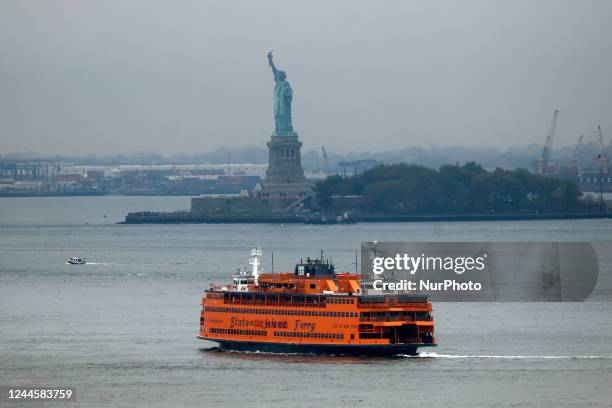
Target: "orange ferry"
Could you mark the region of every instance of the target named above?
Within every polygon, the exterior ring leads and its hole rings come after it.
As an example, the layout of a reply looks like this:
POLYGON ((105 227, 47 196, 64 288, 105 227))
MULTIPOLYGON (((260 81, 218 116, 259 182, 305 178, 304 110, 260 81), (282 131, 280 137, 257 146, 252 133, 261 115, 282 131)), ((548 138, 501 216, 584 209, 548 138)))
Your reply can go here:
POLYGON ((232 284, 211 286, 202 297, 199 338, 219 343, 220 347, 227 349, 269 352, 380 355, 406 354, 415 355, 418 347, 435 346, 434 327, 431 304, 425 296, 404 294, 386 294, 368 295, 364 293, 359 275, 347 273, 337 273, 331 263, 321 258, 298 263, 293 272, 265 274, 260 272, 261 248, 257 247, 251 249, 251 271, 241 270, 234 276, 232 284))

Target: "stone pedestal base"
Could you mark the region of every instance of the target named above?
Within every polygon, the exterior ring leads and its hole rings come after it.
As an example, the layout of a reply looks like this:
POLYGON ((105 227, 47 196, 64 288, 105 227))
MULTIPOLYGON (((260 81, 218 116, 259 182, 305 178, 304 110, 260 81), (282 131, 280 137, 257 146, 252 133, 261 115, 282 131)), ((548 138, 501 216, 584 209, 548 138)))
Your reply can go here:
POLYGON ((293 198, 297 199, 309 195, 313 192, 313 184, 306 181, 301 163, 301 153, 300 151, 302 144, 298 139, 297 133, 290 135, 279 135, 273 134, 270 141, 267 145, 269 149, 269 161, 266 176, 262 183, 262 189, 256 192, 257 196, 266 199, 277 199, 275 198, 288 199, 293 198))
POLYGON ((297 183, 306 181, 301 163, 301 158, 300 149, 302 144, 296 135, 292 136, 277 136, 273 135, 267 145, 269 149, 269 159, 268 168, 266 174, 265 183, 269 184, 276 183, 297 183))

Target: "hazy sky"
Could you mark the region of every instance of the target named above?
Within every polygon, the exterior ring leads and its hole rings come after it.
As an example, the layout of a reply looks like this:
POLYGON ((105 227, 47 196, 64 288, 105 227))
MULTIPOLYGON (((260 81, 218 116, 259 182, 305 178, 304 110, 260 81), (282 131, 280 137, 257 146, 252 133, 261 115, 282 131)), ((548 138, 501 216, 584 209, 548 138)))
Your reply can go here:
POLYGON ((321 144, 335 151, 396 149, 411 145, 452 144, 506 146, 544 141, 554 109, 560 109, 558 144, 574 144, 582 131, 586 141, 595 141, 597 123, 602 125, 607 141, 612 133, 612 1, 522 0, 496 1, 302 1, 135 1, 1 0, 0 9, 0 153, 34 151, 45 154, 72 154, 150 151, 163 153, 208 151, 220 146, 260 145, 273 131, 272 102, 273 79, 265 55, 274 49, 276 66, 286 71, 294 92, 293 119, 305 148, 318 149, 321 144))

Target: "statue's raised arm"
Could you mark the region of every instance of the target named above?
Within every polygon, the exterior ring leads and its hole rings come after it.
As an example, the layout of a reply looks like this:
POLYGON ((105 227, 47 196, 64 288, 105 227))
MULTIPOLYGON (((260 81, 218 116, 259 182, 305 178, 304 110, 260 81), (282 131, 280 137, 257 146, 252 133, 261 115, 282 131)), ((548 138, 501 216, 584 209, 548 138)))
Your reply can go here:
POLYGON ((278 70, 276 68, 273 62, 273 51, 271 51, 267 54, 268 62, 269 64, 275 77, 276 78, 278 70))

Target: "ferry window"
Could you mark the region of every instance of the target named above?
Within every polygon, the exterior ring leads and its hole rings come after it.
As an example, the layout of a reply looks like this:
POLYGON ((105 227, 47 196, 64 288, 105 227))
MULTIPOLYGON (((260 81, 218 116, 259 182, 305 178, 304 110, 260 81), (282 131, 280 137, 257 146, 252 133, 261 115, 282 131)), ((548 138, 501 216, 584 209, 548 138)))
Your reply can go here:
POLYGON ((350 337, 351 340, 354 340, 354 334, 351 334, 350 337))
POLYGON ((315 289, 316 288, 316 284, 310 284, 310 289, 315 289))

